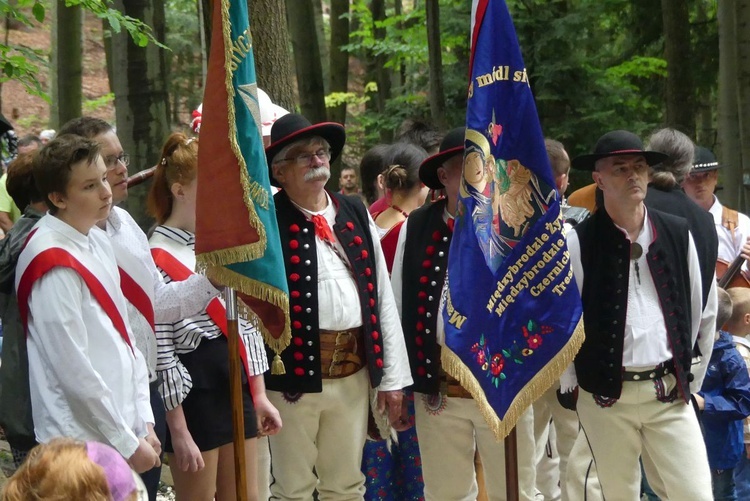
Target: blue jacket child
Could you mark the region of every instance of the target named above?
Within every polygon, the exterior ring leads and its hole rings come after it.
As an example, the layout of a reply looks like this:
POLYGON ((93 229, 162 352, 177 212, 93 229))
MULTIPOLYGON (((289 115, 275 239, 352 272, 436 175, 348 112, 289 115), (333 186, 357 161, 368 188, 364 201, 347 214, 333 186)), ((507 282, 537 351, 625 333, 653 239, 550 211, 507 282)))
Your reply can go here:
POLYGON ((734 346, 731 334, 722 330, 714 344, 709 365, 699 394, 706 400, 702 416, 702 420, 709 463, 712 470, 726 470, 735 468, 744 452, 743 433, 743 419, 750 415, 750 379, 745 362, 734 346))

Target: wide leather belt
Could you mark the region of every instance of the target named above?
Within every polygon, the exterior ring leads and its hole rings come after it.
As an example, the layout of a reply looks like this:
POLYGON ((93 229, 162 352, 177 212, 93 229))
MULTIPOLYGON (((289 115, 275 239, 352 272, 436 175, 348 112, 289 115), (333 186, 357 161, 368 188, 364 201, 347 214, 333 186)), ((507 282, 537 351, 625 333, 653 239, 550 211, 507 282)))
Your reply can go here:
POLYGON ((459 381, 454 378, 443 371, 441 371, 441 377, 440 392, 444 395, 454 398, 473 398, 471 394, 464 388, 460 385, 459 381))
POLYGON ((365 351, 362 326, 352 329, 337 331, 320 330, 321 372, 323 379, 333 379, 347 377, 357 372, 363 367, 365 358, 365 351))
POLYGON ((640 371, 632 371, 624 370, 622 373, 622 381, 638 381, 659 379, 668 374, 674 374, 674 364, 671 360, 656 366, 652 369, 640 371))

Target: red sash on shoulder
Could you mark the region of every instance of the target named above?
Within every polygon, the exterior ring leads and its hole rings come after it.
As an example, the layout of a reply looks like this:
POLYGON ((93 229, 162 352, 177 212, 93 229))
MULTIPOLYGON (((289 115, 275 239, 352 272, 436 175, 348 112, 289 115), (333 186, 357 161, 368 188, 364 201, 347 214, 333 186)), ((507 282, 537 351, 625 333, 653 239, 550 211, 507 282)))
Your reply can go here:
POLYGON ((68 252, 60 248, 51 248, 41 252, 33 258, 24 271, 19 282, 17 293, 19 310, 24 329, 28 334, 28 316, 29 312, 28 301, 32 287, 36 280, 40 278, 53 268, 58 267, 65 267, 74 270, 84 281, 92 294, 107 315, 122 338, 133 352, 133 349, 123 317, 109 294, 100 281, 87 268, 68 252))
MULTIPOLYGON (((152 248, 151 253, 156 265, 160 268, 174 281, 180 282, 185 280, 195 273, 191 270, 167 251, 159 248, 152 248)), ((226 315, 226 308, 216 296, 209 303, 206 309, 206 313, 219 328, 226 338, 228 336, 228 331, 226 315)), ((245 348, 243 339, 240 335, 239 351, 241 360, 245 369, 248 379, 251 375, 247 359, 247 352, 245 348)))
POLYGON ((153 332, 154 331, 155 319, 153 304, 150 298, 140 285, 129 275, 122 268, 118 266, 121 282, 121 289, 125 297, 144 317, 148 322, 153 332))

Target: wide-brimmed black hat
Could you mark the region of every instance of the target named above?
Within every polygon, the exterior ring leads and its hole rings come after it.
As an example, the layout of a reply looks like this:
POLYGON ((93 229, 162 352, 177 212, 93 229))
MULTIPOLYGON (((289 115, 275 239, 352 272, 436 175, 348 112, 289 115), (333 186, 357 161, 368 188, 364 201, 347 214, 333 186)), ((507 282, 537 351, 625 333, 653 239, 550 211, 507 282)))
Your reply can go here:
POLYGON ((717 160, 714 154, 708 149, 704 147, 696 145, 695 149, 693 165, 690 173, 696 173, 712 171, 723 167, 717 160))
POLYGON ((596 162, 600 159, 615 156, 640 155, 644 157, 649 166, 655 165, 667 160, 669 156, 660 152, 644 150, 643 144, 640 138, 636 135, 628 131, 622 130, 616 130, 603 135, 596 143, 593 153, 578 156, 572 160, 571 164, 574 169, 581 170, 594 171, 596 162))
POLYGON ((332 122, 324 122, 313 125, 309 120, 300 114, 291 113, 276 120, 271 129, 270 138, 271 144, 265 148, 271 183, 276 185, 272 173, 271 167, 273 159, 282 149, 293 142, 315 136, 321 137, 329 143, 332 163, 339 156, 344 146, 346 138, 344 127, 340 124, 332 122))
POLYGON ((465 127, 458 127, 450 131, 442 140, 439 148, 439 152, 425 159, 420 166, 419 173, 420 180, 428 187, 432 189, 441 189, 445 187, 440 181, 437 174, 437 170, 445 161, 458 154, 462 154, 464 150, 465 127))

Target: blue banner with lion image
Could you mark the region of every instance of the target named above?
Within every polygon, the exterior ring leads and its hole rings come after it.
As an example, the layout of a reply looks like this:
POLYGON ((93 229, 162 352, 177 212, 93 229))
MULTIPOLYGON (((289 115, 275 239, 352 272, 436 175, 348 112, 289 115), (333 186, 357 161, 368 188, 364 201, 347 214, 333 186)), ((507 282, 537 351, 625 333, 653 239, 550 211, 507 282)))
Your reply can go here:
POLYGON ((443 311, 445 337, 442 361, 444 369, 459 381, 476 399, 486 420, 499 439, 506 436, 529 405, 556 382, 583 342, 583 330, 580 325, 581 301, 572 273, 560 213, 560 206, 527 74, 509 12, 504 0, 474 0, 472 16, 472 49, 470 66, 463 177, 453 238, 449 256, 448 283, 443 311))

